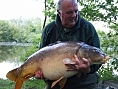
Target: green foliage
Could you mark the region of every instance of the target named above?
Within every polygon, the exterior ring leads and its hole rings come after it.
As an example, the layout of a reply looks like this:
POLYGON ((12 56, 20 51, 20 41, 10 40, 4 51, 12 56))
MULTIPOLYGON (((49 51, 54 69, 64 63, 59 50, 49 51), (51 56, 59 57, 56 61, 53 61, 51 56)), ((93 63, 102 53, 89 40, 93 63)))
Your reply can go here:
POLYGON ((34 37, 32 44, 30 47, 26 52, 25 56, 23 56, 21 57, 21 61, 25 61, 25 59, 35 52, 39 49, 39 45, 38 45, 40 41, 40 37, 42 36, 38 36, 34 37))
POLYGON ((30 42, 28 43, 33 42, 33 38, 34 40, 36 36, 39 36, 42 31, 41 28, 42 28, 41 23, 41 22, 40 18, 32 19, 24 19, 20 18, 16 20, 11 20, 10 22, 11 24, 15 24, 20 30, 18 34, 19 34, 17 38, 16 39, 17 42, 30 42))
MULTIPOLYGON (((23 83, 23 84, 21 89, 44 89, 45 85, 45 82, 42 80, 35 79, 31 79, 26 81, 23 83)), ((15 83, 9 80, 0 79, 0 89, 14 89, 15 83)))
MULTIPOLYGON (((15 19, 8 21, 2 21, 1 19, 0 24, 0 43, 1 41, 4 42, 8 42, 23 43, 32 43, 33 45, 31 49, 31 53, 30 54, 34 52, 36 49, 36 47, 39 48, 37 47, 40 40, 40 36, 42 31, 41 28, 41 20, 39 18, 33 19, 26 19, 18 18, 20 19, 15 19), (34 41, 38 40, 37 41, 37 42, 34 41)), ((26 59, 27 55, 26 57, 26 54, 29 53, 30 47, 28 49, 28 47, 8 46, 10 47, 6 46, 0 46, 0 60, 1 62, 9 59, 10 61, 14 59, 15 57, 19 58, 18 57, 23 60, 26 59)))
POLYGON ((112 69, 108 68, 106 68, 103 66, 98 70, 100 77, 99 81, 105 80, 114 79, 114 76, 112 75, 113 73, 112 74, 112 69))
POLYGON ((45 85, 45 82, 42 80, 36 79, 32 79, 30 80, 29 80, 25 82, 24 83, 22 87, 22 89, 44 89, 45 85))
POLYGON ((105 64, 102 65, 102 66, 98 71, 100 75, 100 80, 111 79, 118 80, 118 75, 115 76, 113 72, 113 70, 114 70, 118 71, 118 67, 117 69, 118 63, 118 42, 117 44, 118 38, 117 40, 118 36, 116 33, 118 32, 114 31, 111 31, 107 33, 103 32, 98 32, 100 37, 101 44, 101 48, 104 52, 110 56, 110 60, 105 64))
POLYGON ((46 17, 48 17, 50 21, 55 19, 56 15, 56 3, 55 5, 54 0, 46 0, 45 4, 46 4, 45 10, 43 11, 46 17))
POLYGON ((114 20, 114 14, 115 16, 118 12, 118 10, 117 1, 111 0, 78 0, 78 1, 81 7, 82 5, 83 7, 81 11, 81 15, 87 19, 93 21, 101 21, 108 22, 108 23, 112 22, 113 18, 114 20))
POLYGON ((16 26, 12 25, 9 24, 8 21, 0 21, 0 41, 4 42, 7 41, 5 42, 12 41, 12 42, 16 40, 14 39, 18 36, 17 32, 18 34, 19 30, 16 26))
POLYGON ((12 82, 9 80, 0 79, 0 89, 13 89, 14 85, 14 82, 12 82))
POLYGON ((19 18, 21 19, 13 20, 15 19, 8 21, 2 21, 1 19, 0 24, 0 41, 5 42, 15 42, 13 41, 18 42, 32 42, 35 37, 35 35, 40 34, 42 32, 41 27, 41 20, 39 18, 33 19, 25 19, 19 18))

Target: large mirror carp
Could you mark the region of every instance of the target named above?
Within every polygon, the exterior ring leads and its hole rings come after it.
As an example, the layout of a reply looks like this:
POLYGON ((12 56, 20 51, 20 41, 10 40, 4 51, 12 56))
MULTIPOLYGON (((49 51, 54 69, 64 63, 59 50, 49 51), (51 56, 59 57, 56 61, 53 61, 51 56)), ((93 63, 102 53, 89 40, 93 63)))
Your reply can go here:
POLYGON ((72 76, 79 73, 77 72, 79 71, 67 71, 67 66, 65 64, 66 61, 69 64, 75 63, 74 60, 74 54, 76 54, 79 59, 85 58, 88 59, 91 65, 94 64, 102 64, 106 62, 109 58, 103 51, 98 48, 88 45, 82 42, 61 42, 56 44, 48 46, 47 46, 41 49, 34 53, 30 56, 27 59, 21 66, 8 72, 6 76, 9 79, 15 82, 16 82, 15 87, 15 89, 21 89, 23 82, 32 77, 34 77, 36 72, 40 70, 41 71, 42 71, 44 78, 51 80, 54 80, 54 84, 53 82, 52 84, 52 88, 55 84, 55 83, 59 83, 60 87, 60 89, 65 85, 67 78, 72 76))

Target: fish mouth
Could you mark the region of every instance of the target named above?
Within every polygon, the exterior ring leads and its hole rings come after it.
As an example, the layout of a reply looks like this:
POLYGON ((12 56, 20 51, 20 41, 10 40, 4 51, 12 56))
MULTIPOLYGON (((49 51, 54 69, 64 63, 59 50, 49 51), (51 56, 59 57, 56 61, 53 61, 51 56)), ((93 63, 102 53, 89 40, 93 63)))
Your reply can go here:
POLYGON ((23 78, 28 79, 34 76, 31 74, 29 74, 27 75, 23 78))
POLYGON ((20 80, 24 82, 25 81, 30 78, 34 76, 31 75, 27 75, 24 77, 19 77, 20 80))
POLYGON ((107 55, 105 55, 103 61, 103 63, 107 63, 105 62, 107 61, 111 58, 107 55))

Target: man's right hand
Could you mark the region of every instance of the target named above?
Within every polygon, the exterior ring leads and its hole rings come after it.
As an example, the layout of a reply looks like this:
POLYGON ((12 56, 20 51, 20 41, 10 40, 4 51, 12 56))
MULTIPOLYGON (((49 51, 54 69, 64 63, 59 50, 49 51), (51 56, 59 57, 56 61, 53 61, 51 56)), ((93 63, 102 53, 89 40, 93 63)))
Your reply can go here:
POLYGON ((43 75, 42 71, 40 70, 35 73, 35 78, 38 79, 43 79, 44 78, 43 75))

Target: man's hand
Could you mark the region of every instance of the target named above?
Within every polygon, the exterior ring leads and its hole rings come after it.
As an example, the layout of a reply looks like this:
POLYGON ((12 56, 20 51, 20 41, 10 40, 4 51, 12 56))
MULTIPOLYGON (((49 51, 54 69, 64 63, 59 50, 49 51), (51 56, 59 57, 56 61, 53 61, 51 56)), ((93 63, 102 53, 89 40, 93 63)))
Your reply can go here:
POLYGON ((83 57, 82 61, 79 60, 77 56, 78 55, 74 55, 74 58, 76 63, 74 64, 64 64, 68 66, 68 70, 66 71, 75 71, 75 70, 80 72, 83 73, 89 73, 90 71, 90 64, 88 60, 84 58, 83 57))
POLYGON ((43 74, 41 70, 37 71, 35 74, 35 78, 38 79, 43 79, 43 74))

